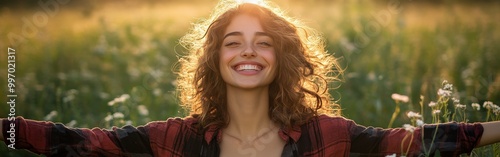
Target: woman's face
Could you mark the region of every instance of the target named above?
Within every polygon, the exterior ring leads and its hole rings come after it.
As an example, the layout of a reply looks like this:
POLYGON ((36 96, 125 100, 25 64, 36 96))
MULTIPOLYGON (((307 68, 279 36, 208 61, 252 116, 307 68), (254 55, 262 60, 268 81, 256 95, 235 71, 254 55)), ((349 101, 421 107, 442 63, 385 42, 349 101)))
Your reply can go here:
POLYGON ((273 40, 263 29, 258 19, 250 15, 244 14, 236 15, 226 29, 224 35, 220 53, 220 62, 219 64, 222 77, 229 87, 249 89, 268 86, 273 80, 275 76, 276 66, 276 58, 273 45, 274 44, 273 40))

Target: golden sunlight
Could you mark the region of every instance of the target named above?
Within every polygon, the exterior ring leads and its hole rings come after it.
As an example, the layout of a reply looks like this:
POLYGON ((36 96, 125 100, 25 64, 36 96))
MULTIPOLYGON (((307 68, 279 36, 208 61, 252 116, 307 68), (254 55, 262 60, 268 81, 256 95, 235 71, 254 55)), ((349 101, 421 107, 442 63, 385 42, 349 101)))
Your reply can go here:
POLYGON ((237 2, 242 3, 251 3, 259 5, 261 5, 266 4, 262 1, 264 0, 236 0, 237 2))

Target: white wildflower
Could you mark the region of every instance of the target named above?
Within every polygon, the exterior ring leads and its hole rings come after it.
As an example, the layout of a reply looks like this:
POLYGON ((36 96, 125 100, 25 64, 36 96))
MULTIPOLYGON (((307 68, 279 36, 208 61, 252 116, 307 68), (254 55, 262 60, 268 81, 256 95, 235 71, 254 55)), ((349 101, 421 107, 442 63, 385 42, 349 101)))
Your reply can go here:
POLYGON ((71 101, 75 99, 75 95, 79 93, 78 92, 76 89, 72 89, 67 91, 66 91, 65 95, 67 95, 63 98, 63 102, 66 103, 71 101))
POLYGON ((460 109, 466 109, 466 105, 458 104, 457 105, 456 103, 455 108, 460 109))
POLYGON ((65 124, 67 127, 74 127, 77 123, 77 121, 75 120, 71 120, 69 123, 65 124))
POLYGON ((108 122, 109 121, 113 119, 113 116, 109 114, 103 119, 108 122))
POLYGON ((63 98, 63 102, 66 103, 71 101, 75 99, 75 96, 73 95, 68 95, 63 98))
POLYGON ((471 105, 473 109, 475 109, 479 111, 480 109, 480 105, 477 103, 472 103, 472 105, 471 105))
POLYGON ((395 93, 391 95, 391 98, 396 101, 400 101, 405 103, 409 102, 409 98, 408 96, 395 93))
POLYGON ((108 106, 112 106, 117 103, 122 103, 126 101, 126 100, 130 98, 131 97, 127 94, 125 94, 121 95, 122 96, 116 98, 109 102, 108 101, 108 106))
POLYGON ((58 112, 54 110, 52 111, 47 115, 44 117, 44 120, 50 121, 51 120, 56 116, 57 116, 58 112))
POLYGON ((410 132, 413 133, 415 129, 415 127, 409 124, 404 124, 403 127, 405 130, 410 132))
POLYGON ((421 126, 425 124, 422 120, 418 119, 416 121, 416 125, 419 126, 421 126))
POLYGON ((432 114, 439 114, 441 111, 442 110, 433 110, 432 114))
POLYGON ((116 112, 113 114, 113 118, 124 118, 124 114, 120 112, 116 112))
POLYGON ((113 101, 108 102, 108 106, 112 106, 116 103, 115 100, 111 100, 113 101))
POLYGON ((78 90, 74 89, 69 89, 71 90, 66 91, 66 95, 74 95, 78 94, 78 90))
POLYGON ((454 104, 459 104, 460 102, 460 100, 454 97, 453 96, 452 100, 454 104))
POLYGON ((492 108, 493 104, 491 101, 485 101, 483 104, 483 108, 485 108, 489 110, 492 108))
POLYGON ((145 105, 139 105, 137 108, 140 115, 146 116, 150 113, 149 112, 145 105))
POLYGON ((127 120, 126 122, 125 120, 125 125, 132 125, 132 121, 131 120, 127 120))
POLYGON ((436 102, 432 101, 427 105, 430 107, 435 107, 437 105, 436 102))
POLYGON ((391 155, 387 155, 384 157, 396 157, 396 154, 395 153, 391 155))
POLYGON ((437 93, 439 96, 446 97, 450 97, 452 93, 452 91, 443 89, 439 89, 437 93))
POLYGON ((500 107, 499 106, 494 104, 493 107, 493 112, 495 115, 499 115, 500 113, 500 107))
POLYGON ((418 113, 410 111, 410 112, 407 113, 407 116, 410 118, 422 118, 422 116, 418 113))
POLYGON ((115 98, 116 103, 117 102, 124 102, 131 97, 127 94, 124 94, 120 96, 121 97, 115 98))
POLYGON ((446 90, 451 90, 449 91, 453 90, 453 85, 448 83, 444 84, 444 85, 443 89, 446 90))
POLYGON ((153 94, 156 96, 160 96, 162 94, 162 90, 158 88, 156 88, 153 90, 153 94))

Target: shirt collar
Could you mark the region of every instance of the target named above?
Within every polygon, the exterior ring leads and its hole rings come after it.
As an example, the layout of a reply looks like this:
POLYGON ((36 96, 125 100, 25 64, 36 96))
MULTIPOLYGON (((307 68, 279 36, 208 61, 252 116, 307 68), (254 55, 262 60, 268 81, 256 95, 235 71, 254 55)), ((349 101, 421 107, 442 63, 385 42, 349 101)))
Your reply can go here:
POLYGON ((301 135, 301 127, 297 126, 287 129, 280 129, 279 134, 281 138, 287 142, 288 142, 290 138, 295 142, 297 142, 301 135))
POLYGON ((219 128, 218 128, 214 125, 210 125, 209 127, 208 125, 208 129, 205 132, 205 137, 204 135, 205 141, 209 144, 214 138, 214 136, 217 136, 217 141, 220 141, 221 139, 221 132, 217 130, 219 130, 219 128))

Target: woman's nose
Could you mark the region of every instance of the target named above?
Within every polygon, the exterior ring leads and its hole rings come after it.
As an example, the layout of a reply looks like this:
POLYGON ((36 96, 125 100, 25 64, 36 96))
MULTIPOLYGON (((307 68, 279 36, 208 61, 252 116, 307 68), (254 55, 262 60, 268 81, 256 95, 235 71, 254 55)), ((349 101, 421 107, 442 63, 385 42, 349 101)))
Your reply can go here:
POLYGON ((256 55, 256 53, 254 49, 250 46, 249 46, 243 50, 240 54, 242 57, 255 57, 256 55))

